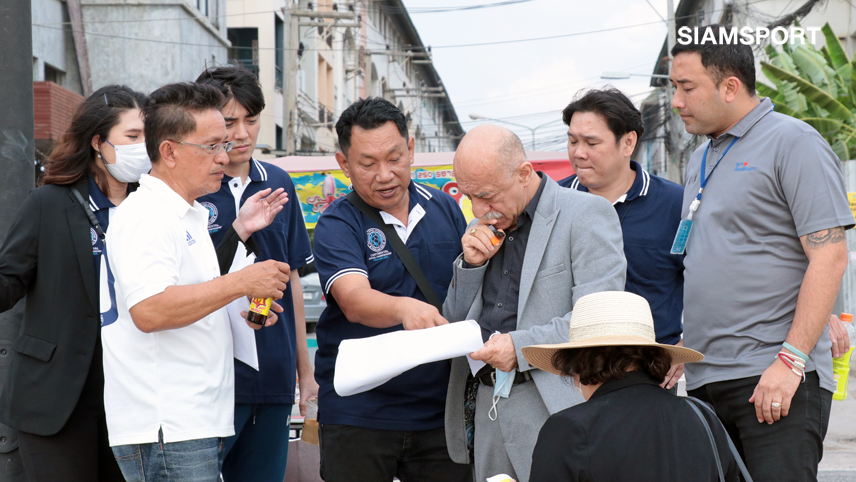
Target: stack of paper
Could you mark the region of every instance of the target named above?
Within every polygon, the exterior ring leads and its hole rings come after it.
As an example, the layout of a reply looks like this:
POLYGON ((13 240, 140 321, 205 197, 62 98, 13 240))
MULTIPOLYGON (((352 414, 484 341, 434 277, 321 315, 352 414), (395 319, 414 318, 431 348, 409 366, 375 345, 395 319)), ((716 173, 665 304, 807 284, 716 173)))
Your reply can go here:
MULTIPOLYGON (((481 329, 475 320, 467 320, 426 329, 409 331, 399 331, 361 339, 344 340, 340 344, 335 367, 334 387, 339 396, 349 396, 370 390, 419 365, 466 355, 476 351, 483 347, 481 329)), ((474 374, 485 363, 468 358, 474 374)))

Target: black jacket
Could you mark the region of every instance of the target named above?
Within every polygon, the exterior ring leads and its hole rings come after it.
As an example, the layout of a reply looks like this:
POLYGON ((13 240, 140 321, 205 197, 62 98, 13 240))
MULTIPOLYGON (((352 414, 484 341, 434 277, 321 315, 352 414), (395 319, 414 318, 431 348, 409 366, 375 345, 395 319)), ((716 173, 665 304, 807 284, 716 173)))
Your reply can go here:
MULTIPOLYGON (((703 424, 686 401, 667 392, 642 372, 630 372, 624 379, 607 381, 585 402, 552 415, 542 427, 534 451, 530 482, 610 481, 665 482, 719 482, 712 446, 703 424)), ((739 470, 728 448, 725 432, 715 415, 701 408, 714 434, 727 482, 737 482, 739 470)))
MULTIPOLYGON (((89 220, 68 186, 46 185, 32 191, 24 202, 0 250, 0 312, 10 309, 26 295, 24 318, 21 333, 12 346, 14 352, 5 385, 0 394, 0 423, 25 432, 44 436, 56 434, 66 423, 79 400, 85 383, 94 390, 103 390, 103 373, 101 364, 99 295, 93 259, 89 220)), ((240 238, 231 227, 217 249, 219 263, 228 269, 240 238)), ((85 200, 89 198, 88 176, 74 184, 85 200)))
MULTIPOLYGON (((54 435, 65 425, 80 396, 95 351, 100 325, 98 298, 89 223, 85 213, 68 186, 46 185, 33 190, 23 204, 0 250, 0 311, 11 309, 20 298, 27 296, 22 331, 12 346, 14 352, 5 385, 0 396, 0 422, 19 430, 39 435, 54 435)), ((88 200, 88 177, 75 184, 84 198, 88 200)))

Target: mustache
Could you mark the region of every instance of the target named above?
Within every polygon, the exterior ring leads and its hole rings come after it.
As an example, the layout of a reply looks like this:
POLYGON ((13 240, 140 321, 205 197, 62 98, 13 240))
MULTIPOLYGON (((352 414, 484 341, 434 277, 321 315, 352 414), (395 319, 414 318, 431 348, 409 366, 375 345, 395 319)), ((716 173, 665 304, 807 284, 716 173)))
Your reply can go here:
POLYGON ((502 213, 496 212, 491 211, 484 215, 481 219, 486 220, 494 220, 503 218, 504 216, 502 213))

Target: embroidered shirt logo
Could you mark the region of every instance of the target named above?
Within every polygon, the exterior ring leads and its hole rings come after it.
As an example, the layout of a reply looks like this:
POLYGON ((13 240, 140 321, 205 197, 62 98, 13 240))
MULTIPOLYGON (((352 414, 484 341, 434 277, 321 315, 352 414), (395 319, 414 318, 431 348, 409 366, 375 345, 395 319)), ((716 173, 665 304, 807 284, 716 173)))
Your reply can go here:
POLYGON ((737 172, 753 172, 757 170, 756 167, 752 166, 748 166, 749 162, 737 162, 734 171, 737 172))
POLYGON ((377 252, 382 251, 385 246, 386 242, 386 238, 382 231, 376 228, 370 228, 367 232, 367 245, 372 251, 377 252))
POLYGON ((90 226, 90 234, 92 247, 92 251, 93 255, 101 255, 103 251, 102 250, 98 243, 99 238, 94 228, 90 226))
POLYGON ((201 205, 208 210, 209 215, 208 218, 208 229, 209 233, 217 232, 223 227, 215 223, 218 217, 219 213, 217 207, 213 203, 209 202, 202 202, 201 205))
POLYGON ((196 243, 196 240, 192 238, 191 234, 187 231, 186 232, 186 239, 188 246, 191 246, 196 243))

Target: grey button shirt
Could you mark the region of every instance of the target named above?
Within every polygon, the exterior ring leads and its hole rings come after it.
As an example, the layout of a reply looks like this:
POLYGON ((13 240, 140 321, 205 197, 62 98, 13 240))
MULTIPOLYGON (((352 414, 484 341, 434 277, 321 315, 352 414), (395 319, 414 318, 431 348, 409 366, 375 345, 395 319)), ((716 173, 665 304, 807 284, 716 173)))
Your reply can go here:
POLYGON ((483 340, 487 341, 491 334, 496 332, 507 333, 516 329, 520 283, 523 261, 534 215, 546 182, 540 171, 541 180, 538 190, 519 216, 514 230, 506 233, 506 239, 485 270, 483 289, 483 307, 478 322, 481 327, 483 340))
MULTIPOLYGON (((773 111, 771 100, 765 98, 728 132, 711 141, 706 166, 709 178, 698 210, 695 214, 685 260, 684 327, 684 345, 705 354, 704 361, 686 365, 687 389, 695 389, 708 383, 761 375, 773 362, 792 325, 797 299, 808 264, 799 237, 837 226, 853 227, 854 219, 850 210, 839 160, 817 131, 804 122, 773 111), (715 164, 734 137, 740 137, 715 169, 715 164)), ((834 390, 829 337, 826 329, 811 354, 807 370, 817 370, 823 389, 834 390)), ((685 219, 690 204, 699 191, 701 163, 706 143, 693 154, 687 169, 682 215, 685 219)))

